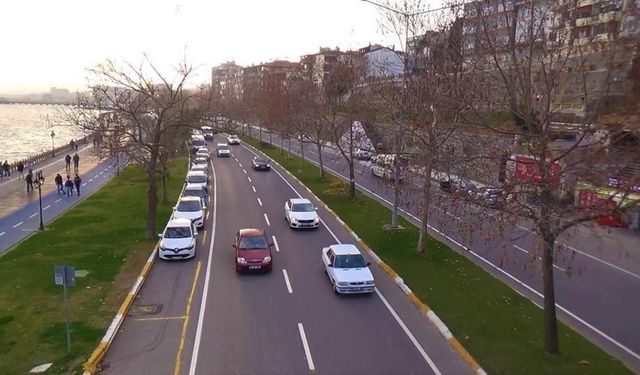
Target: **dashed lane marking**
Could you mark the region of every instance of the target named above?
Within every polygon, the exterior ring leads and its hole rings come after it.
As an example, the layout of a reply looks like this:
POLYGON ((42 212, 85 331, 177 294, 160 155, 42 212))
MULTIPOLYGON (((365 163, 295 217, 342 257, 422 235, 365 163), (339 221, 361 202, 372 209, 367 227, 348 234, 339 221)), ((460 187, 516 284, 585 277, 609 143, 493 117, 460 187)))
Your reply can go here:
POLYGON ((302 323, 298 323, 298 327, 300 336, 302 341, 306 359, 310 371, 315 371, 315 366, 312 359, 310 349, 304 329, 302 323))
POLYGON ((57 203, 61 201, 63 199, 58 199, 53 203, 57 203))
POLYGON ((259 198, 257 198, 258 203, 261 207, 263 205, 261 199, 259 198))
POLYGON ((291 285, 286 269, 284 269, 282 270, 286 285, 289 295, 293 293, 291 285))
POLYGON ((252 186, 252 189, 255 194, 256 190, 255 186, 252 186))
POLYGON ((20 222, 14 225, 13 227, 14 229, 23 224, 23 221, 20 221, 20 222))
POLYGON ((276 238, 274 234, 272 237, 275 249, 276 249, 276 252, 279 252, 280 251, 278 243, 276 238))
POLYGON ((266 222, 268 226, 270 226, 270 222, 266 213, 264 213, 264 217, 266 222))
POLYGON ((50 205, 48 205, 44 207, 43 210, 46 210, 52 206, 50 205))
POLYGON ((38 213, 37 212, 29 216, 29 219, 31 219, 35 217, 38 213))

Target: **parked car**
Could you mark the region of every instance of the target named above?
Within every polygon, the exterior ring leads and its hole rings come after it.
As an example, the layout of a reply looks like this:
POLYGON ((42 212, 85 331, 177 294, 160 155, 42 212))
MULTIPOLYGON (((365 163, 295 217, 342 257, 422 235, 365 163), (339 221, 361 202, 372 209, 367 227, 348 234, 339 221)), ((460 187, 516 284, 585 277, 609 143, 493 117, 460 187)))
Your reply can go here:
POLYGON ((326 272, 332 284, 334 292, 338 294, 369 293, 375 291, 375 282, 371 272, 368 267, 370 264, 364 258, 356 246, 349 244, 336 244, 322 249, 322 261, 326 272))
POLYGON ((285 217, 291 228, 319 228, 320 219, 314 206, 310 200, 298 198, 286 200, 284 207, 285 217))
POLYGON ((367 160, 371 159, 374 155, 373 152, 366 150, 361 149, 357 147, 354 151, 354 158, 358 160, 367 160))
POLYGON ((227 139, 227 143, 230 145, 238 145, 240 144, 240 140, 238 136, 236 135, 229 135, 227 139))
POLYGON ((255 229, 250 228, 246 229, 240 229, 237 233, 233 245, 236 254, 236 272, 249 271, 262 271, 271 272, 273 263, 271 249, 274 245, 268 241, 266 233, 263 229, 255 229))
POLYGON ((203 171, 198 171, 192 170, 187 173, 187 174, 185 182, 188 183, 201 185, 208 193, 208 186, 209 180, 207 174, 203 171))
POLYGON ((216 147, 216 153, 217 157, 230 157, 231 155, 230 150, 227 144, 223 143, 218 143, 216 147))
POLYGON ((210 157, 209 152, 207 148, 203 147, 204 148, 200 148, 196 153, 196 158, 203 158, 207 160, 208 163, 210 157))
POLYGON ((208 159, 203 157, 197 156, 192 159, 192 165, 193 165, 201 164, 208 165, 208 159))
POLYGON ((194 154, 201 148, 206 146, 205 138, 201 135, 192 135, 191 140, 191 150, 194 154))
POLYGON ((203 209, 206 210, 207 206, 206 204, 208 199, 208 195, 207 190, 203 188, 202 184, 191 184, 187 183, 181 195, 184 197, 196 197, 200 198, 203 206, 203 209))
POLYGON ((260 156, 257 156, 253 158, 252 163, 252 167, 255 171, 256 170, 270 171, 271 167, 268 160, 260 156))
POLYGON ((208 126, 202 126, 201 129, 203 137, 204 135, 205 140, 211 140, 213 139, 213 135, 214 133, 212 127, 208 126))
POLYGON ((197 231, 191 220, 182 218, 175 218, 169 221, 163 232, 159 234, 160 242, 158 254, 161 259, 169 260, 176 259, 183 259, 194 258, 196 251, 196 243, 197 231))
POLYGON ((209 167, 209 165, 207 164, 193 164, 190 169, 190 171, 201 171, 205 173, 208 177, 209 167))
POLYGON ((480 188, 475 191, 475 199, 476 203, 487 206, 492 207, 498 207, 504 203, 503 190, 500 188, 489 186, 484 187, 480 188))
POLYGON ((181 197, 179 200, 177 205, 173 207, 174 211, 173 218, 185 218, 191 220, 198 229, 204 226, 204 216, 205 210, 203 206, 202 201, 199 197, 194 197, 190 196, 188 197, 181 197))

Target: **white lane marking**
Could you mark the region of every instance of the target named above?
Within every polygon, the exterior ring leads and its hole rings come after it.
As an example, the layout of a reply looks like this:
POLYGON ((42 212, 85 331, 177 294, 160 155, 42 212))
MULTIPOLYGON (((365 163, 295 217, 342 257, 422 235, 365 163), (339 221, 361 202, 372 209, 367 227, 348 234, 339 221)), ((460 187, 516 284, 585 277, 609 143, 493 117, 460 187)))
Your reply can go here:
POLYGON ((255 193, 256 191, 256 190, 255 186, 252 185, 252 189, 255 193))
POLYGON ((88 180, 88 182, 92 182, 93 180, 93 178, 92 178, 88 180))
POLYGON ((198 316, 198 320, 191 360, 189 371, 189 375, 195 375, 197 364, 201 340, 206 307, 208 299, 209 284, 211 275, 212 257, 216 231, 215 228, 217 221, 217 181, 218 181, 213 164, 210 160, 214 181, 214 188, 213 201, 214 199, 213 217, 211 229, 211 239, 203 290, 201 301, 200 310, 198 316))
POLYGON ((208 210, 205 216, 205 220, 208 220, 209 216, 209 212, 210 213, 208 210))
POLYGON ((29 216, 29 220, 30 219, 36 216, 38 213, 37 212, 29 216))
POLYGON ((274 234, 272 237, 273 241, 276 251, 277 252, 279 252, 280 251, 278 243, 276 238, 274 234))
POLYGON ((243 168, 243 166, 239 161, 238 163, 241 168, 243 168))
POLYGON ((203 234, 201 238, 201 243, 205 244, 204 243, 206 242, 207 232, 205 229, 203 232, 203 234))
POLYGON ((429 366, 436 375, 441 375, 440 371, 433 361, 418 342, 417 340, 393 308, 379 290, 375 287, 375 292, 382 301, 397 322, 405 333, 410 339, 423 358, 429 365, 429 366))
POLYGON ((247 177, 249 182, 251 183, 252 182, 251 177, 247 177))
MULTIPOLYGON (((520 251, 525 253, 529 255, 531 255, 531 252, 528 251, 519 246, 514 244, 513 247, 520 251)), ((554 264, 553 263, 553 267, 563 272, 566 272, 566 269, 560 267, 554 264)), ((539 256, 535 256, 537 259, 541 261, 543 259, 539 256)))
POLYGON ((307 361, 308 366, 310 371, 315 371, 315 367, 312 359, 310 349, 302 323, 298 323, 298 327, 300 336, 302 341, 305 354, 307 361))
POLYGON ((44 207, 43 210, 46 210, 52 206, 50 205, 48 205, 44 207))
POLYGON ((572 246, 563 243, 559 243, 559 245, 568 248, 568 249, 585 256, 602 263, 611 267, 615 269, 631 276, 635 278, 640 280, 640 275, 634 273, 625 269, 615 265, 606 261, 589 254, 572 247, 572 246))
POLYGON ((20 222, 14 225, 13 227, 14 229, 23 224, 23 221, 20 221, 20 222))
POLYGON ((257 198, 258 203, 261 207, 263 205, 261 199, 259 198, 257 198))
POLYGON ((0 236, 2 236, 6 234, 6 232, 2 232, 1 231, 0 236))
MULTIPOLYGON (((384 297, 380 291, 376 288, 376 293, 394 317, 403 330, 407 335, 416 348, 434 372, 436 374, 441 374, 437 367, 422 347, 415 338, 411 332, 406 326, 402 320, 391 306, 384 297)), ((273 171, 291 188, 298 197, 302 197, 298 191, 276 170, 273 171)), ((321 221, 323 225, 339 245, 341 242, 335 234, 321 218, 321 221)), ((245 147, 248 150, 253 153, 257 156, 253 151, 245 147)), ((298 325, 301 327, 301 324, 298 325)))
POLYGON ((247 172, 244 168, 243 171, 246 175, 247 173, 247 172))
POLYGON ((270 226, 270 222, 266 213, 264 213, 264 217, 266 222, 268 226, 270 226))
POLYGON ((88 184, 86 182, 81 185, 82 186, 84 186, 88 184))
POLYGON ((289 294, 291 294, 293 293, 291 285, 286 269, 284 269, 282 270, 284 277, 287 289, 289 294))
POLYGON ((57 203, 61 201, 61 199, 57 199, 54 203, 57 203))

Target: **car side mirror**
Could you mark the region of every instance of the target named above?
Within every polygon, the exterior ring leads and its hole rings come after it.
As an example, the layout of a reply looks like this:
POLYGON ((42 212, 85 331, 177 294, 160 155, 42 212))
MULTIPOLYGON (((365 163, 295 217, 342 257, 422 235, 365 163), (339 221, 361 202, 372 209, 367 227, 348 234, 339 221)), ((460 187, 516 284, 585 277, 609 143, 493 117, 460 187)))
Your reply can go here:
POLYGON ((160 239, 164 238, 163 237, 163 234, 162 233, 158 233, 159 240, 160 239))
POLYGON ((273 247, 274 245, 274 243, 272 242, 268 244, 270 245, 268 246, 273 247))
POLYGON ((175 210, 177 209, 177 206, 173 206, 172 209, 175 210))
POLYGON ((371 266, 371 262, 367 262, 367 266, 371 266))
POLYGON ((319 208, 315 207, 315 211, 318 211, 318 209, 319 208))
POLYGON ((235 245, 237 244, 235 244, 230 245, 234 248, 238 247, 235 245))
POLYGON ((333 263, 330 262, 327 266, 329 267, 333 267, 333 263))

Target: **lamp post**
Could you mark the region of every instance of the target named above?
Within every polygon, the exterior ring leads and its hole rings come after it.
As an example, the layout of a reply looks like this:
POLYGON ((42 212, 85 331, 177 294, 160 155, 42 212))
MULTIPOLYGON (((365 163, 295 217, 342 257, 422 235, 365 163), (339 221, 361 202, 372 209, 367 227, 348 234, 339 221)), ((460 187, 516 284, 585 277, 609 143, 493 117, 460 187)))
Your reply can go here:
POLYGON ((39 213, 40 219, 39 230, 43 231, 44 229, 43 218, 42 199, 41 192, 41 188, 45 181, 45 177, 44 179, 41 169, 40 171, 36 172, 35 180, 34 182, 38 188, 39 192, 39 213))
POLYGON ((54 143, 55 133, 52 129, 50 136, 51 136, 52 144, 52 157, 55 157, 55 150, 54 143))

